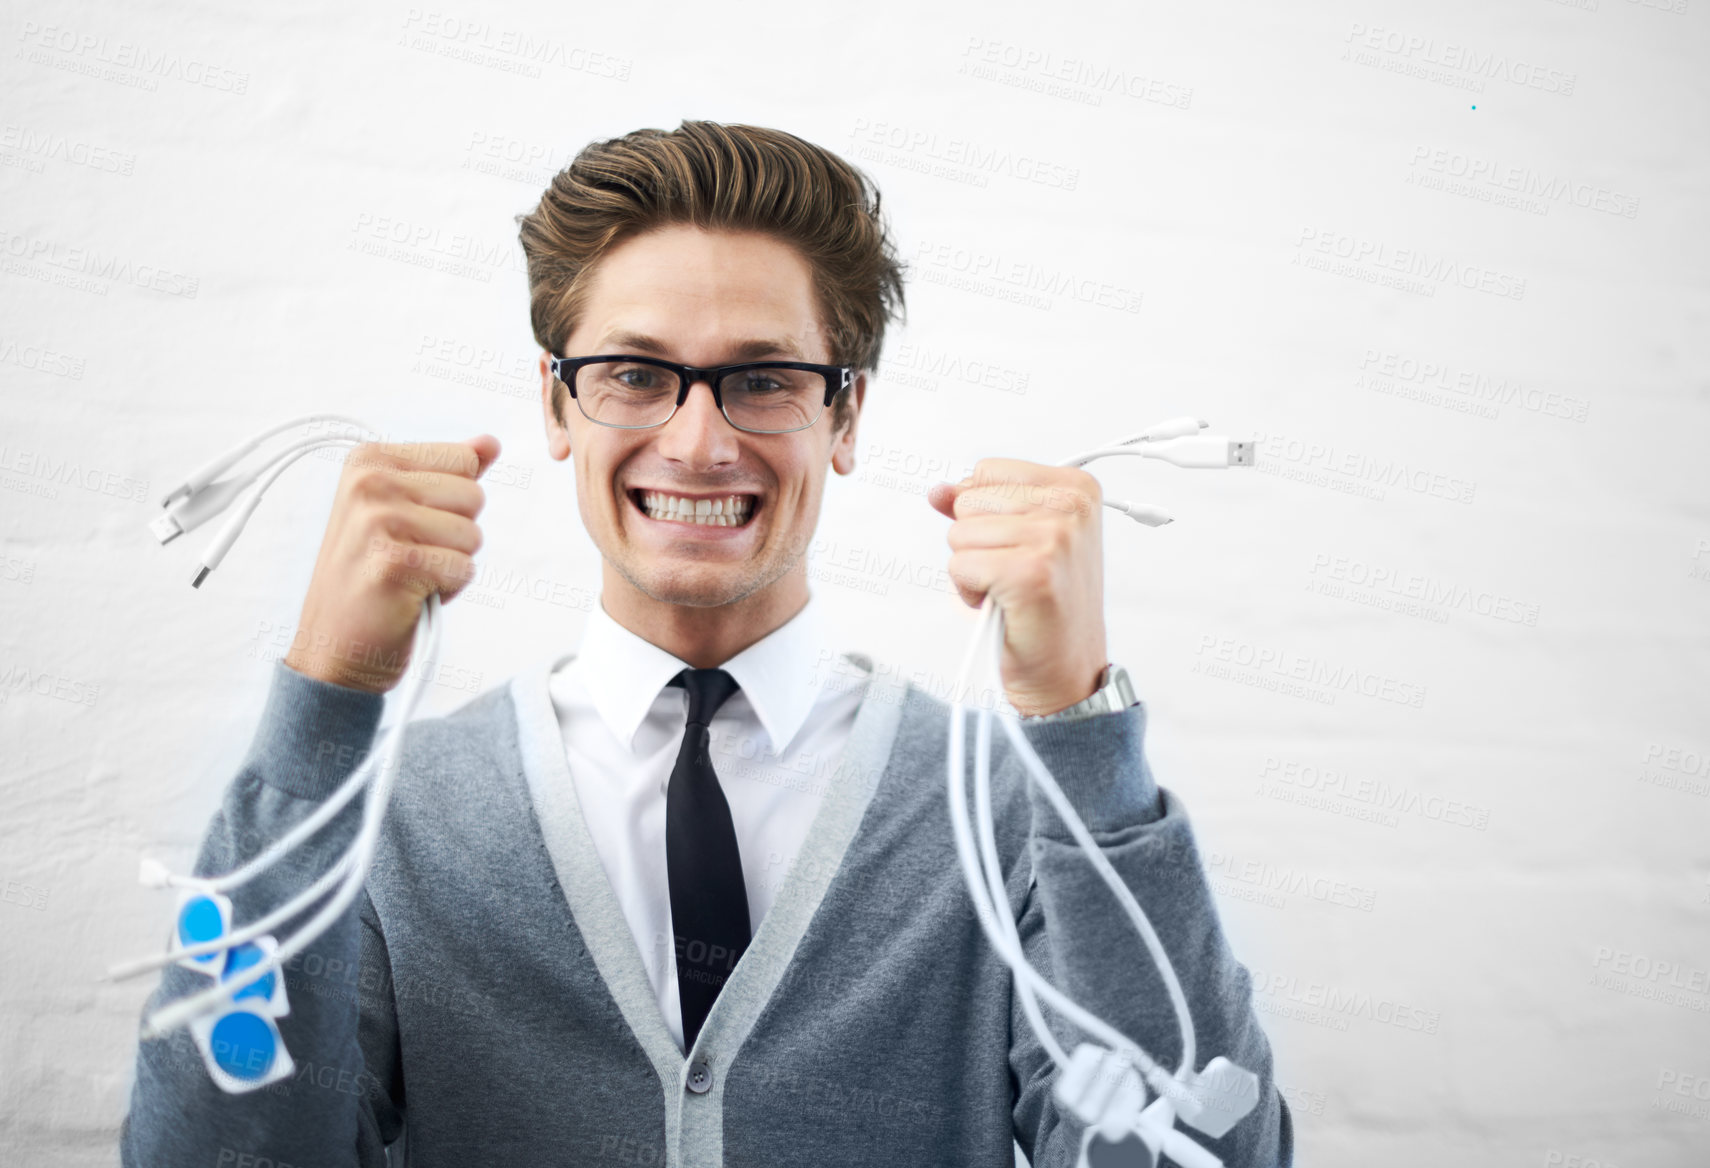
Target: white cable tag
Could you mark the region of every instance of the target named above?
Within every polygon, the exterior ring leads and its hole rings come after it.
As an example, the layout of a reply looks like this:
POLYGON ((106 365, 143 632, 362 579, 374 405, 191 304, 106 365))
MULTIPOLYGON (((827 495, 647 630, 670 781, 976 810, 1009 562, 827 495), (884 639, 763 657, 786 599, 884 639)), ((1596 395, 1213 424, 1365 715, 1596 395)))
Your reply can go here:
POLYGON ((1197 1130, 1213 1138, 1220 1138, 1256 1107, 1259 1091, 1259 1078, 1221 1055, 1210 1061, 1202 1072, 1190 1076, 1188 1090, 1202 1105, 1200 1110, 1191 1117, 1184 1113, 1181 1119, 1197 1130))

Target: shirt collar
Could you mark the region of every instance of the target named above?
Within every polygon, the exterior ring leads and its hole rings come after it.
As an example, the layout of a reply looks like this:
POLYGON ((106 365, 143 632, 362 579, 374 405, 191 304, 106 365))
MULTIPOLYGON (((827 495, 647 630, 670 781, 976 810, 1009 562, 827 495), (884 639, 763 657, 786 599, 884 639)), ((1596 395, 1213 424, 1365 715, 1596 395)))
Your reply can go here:
MULTIPOLYGON (((781 755, 803 725, 816 702, 829 656, 824 640, 821 608, 811 593, 806 604, 793 618, 721 665, 736 680, 768 738, 773 755, 781 755)), ((657 697, 675 675, 690 665, 621 625, 605 611, 602 600, 589 613, 575 661, 596 711, 617 740, 633 751, 636 733, 657 697)))

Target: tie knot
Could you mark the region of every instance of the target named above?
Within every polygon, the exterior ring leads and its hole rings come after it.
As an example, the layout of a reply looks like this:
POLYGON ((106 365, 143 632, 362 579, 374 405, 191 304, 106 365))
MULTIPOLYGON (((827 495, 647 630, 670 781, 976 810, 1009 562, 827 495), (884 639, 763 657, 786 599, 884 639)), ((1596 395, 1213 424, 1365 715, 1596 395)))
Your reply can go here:
POLYGON ((681 670, 668 684, 684 688, 688 695, 688 708, 687 723, 706 726, 724 703, 740 688, 733 676, 723 669, 690 669, 681 670))

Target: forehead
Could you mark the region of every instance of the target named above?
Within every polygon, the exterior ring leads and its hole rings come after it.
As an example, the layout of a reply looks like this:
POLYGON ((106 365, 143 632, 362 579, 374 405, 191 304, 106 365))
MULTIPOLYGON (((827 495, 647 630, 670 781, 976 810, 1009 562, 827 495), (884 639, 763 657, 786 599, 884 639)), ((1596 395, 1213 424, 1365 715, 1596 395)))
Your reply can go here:
POLYGON ((658 339, 677 359, 692 363, 722 361, 733 344, 752 350, 755 339, 776 340, 804 360, 826 361, 828 352, 821 335, 811 266, 796 248, 774 236, 751 232, 710 232, 687 225, 673 225, 627 239, 605 254, 589 281, 580 316, 568 343, 571 353, 600 351, 603 339, 620 334, 658 339))

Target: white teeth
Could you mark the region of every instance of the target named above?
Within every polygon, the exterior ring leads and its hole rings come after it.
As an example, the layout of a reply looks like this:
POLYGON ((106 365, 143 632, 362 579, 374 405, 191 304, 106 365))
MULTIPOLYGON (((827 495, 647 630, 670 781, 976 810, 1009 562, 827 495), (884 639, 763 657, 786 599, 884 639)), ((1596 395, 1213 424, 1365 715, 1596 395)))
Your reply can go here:
POLYGON ((718 499, 689 499, 651 491, 641 492, 646 514, 655 519, 663 519, 717 526, 740 526, 746 519, 751 509, 751 500, 745 497, 731 496, 718 499))

